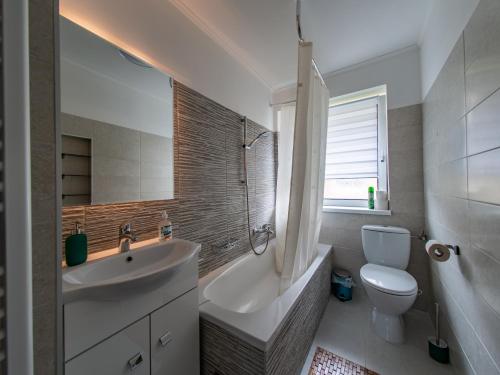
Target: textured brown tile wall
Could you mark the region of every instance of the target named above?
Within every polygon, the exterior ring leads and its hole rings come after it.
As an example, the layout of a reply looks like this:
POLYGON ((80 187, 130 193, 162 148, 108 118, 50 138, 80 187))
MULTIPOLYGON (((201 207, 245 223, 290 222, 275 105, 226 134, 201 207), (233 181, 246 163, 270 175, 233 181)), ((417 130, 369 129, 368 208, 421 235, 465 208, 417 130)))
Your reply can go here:
MULTIPOLYGON (((240 115, 222 106, 177 82, 174 87, 174 152, 175 200, 142 202, 106 205, 67 207, 63 208, 63 241, 71 231, 75 221, 83 222, 88 236, 90 252, 97 252, 117 246, 119 225, 130 220, 140 240, 157 237, 157 227, 162 210, 167 210, 174 226, 174 237, 195 241, 202 244, 199 266, 201 276, 248 251, 249 247, 246 223, 245 189, 243 181, 243 126, 240 115), (233 249, 223 250, 216 247, 230 239, 236 240, 237 244, 233 249)), ((274 223, 276 180, 277 143, 275 134, 264 137, 249 153, 249 183, 251 214, 251 224, 274 223)), ((267 129, 249 120, 248 140, 267 129)), ((265 242, 265 235, 256 239, 258 244, 265 242)))

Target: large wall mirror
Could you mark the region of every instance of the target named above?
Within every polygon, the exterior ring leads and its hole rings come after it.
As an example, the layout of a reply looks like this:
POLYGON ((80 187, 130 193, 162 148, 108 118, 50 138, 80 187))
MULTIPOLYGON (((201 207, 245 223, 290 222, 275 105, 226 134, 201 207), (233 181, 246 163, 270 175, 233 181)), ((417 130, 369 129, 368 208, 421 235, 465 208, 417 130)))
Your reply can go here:
POLYGON ((60 25, 61 122, 62 180, 63 206, 98 204, 151 200, 174 199, 173 149, 173 82, 171 78, 148 64, 65 18, 61 16, 60 25))

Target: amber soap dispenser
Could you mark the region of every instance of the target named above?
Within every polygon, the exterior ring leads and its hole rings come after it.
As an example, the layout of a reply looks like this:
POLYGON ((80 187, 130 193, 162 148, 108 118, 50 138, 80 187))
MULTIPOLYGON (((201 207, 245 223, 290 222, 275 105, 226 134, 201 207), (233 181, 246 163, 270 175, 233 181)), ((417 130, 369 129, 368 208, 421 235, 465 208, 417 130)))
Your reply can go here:
POLYGON ((88 251, 87 246, 87 236, 83 231, 80 223, 75 223, 75 228, 72 235, 66 238, 65 245, 65 258, 67 266, 75 266, 86 262, 87 258, 88 251))

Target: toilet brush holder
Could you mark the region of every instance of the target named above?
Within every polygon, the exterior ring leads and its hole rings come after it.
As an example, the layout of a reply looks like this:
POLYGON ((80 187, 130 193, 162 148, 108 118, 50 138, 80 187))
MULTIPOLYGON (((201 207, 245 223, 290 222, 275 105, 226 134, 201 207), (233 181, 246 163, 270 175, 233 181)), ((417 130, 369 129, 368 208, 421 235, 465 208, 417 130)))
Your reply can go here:
POLYGON ((449 363, 449 348, 445 340, 441 339, 438 340, 436 337, 433 336, 428 338, 428 346, 429 354, 432 358, 438 362, 445 364, 449 363))
POLYGON ((428 338, 428 346, 429 354, 432 358, 438 362, 445 364, 449 363, 449 349, 448 345, 445 340, 440 338, 439 321, 439 304, 435 302, 435 311, 436 331, 436 335, 428 338))

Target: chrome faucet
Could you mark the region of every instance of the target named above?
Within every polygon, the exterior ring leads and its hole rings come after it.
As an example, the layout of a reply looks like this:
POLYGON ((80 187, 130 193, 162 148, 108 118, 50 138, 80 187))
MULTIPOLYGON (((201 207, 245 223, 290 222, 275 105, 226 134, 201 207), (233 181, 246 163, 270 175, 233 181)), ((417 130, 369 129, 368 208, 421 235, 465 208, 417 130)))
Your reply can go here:
POLYGON ((253 232, 255 234, 263 233, 267 233, 269 235, 274 234, 274 232, 271 228, 271 224, 267 223, 259 227, 254 227, 253 232))
POLYGON ((131 223, 126 223, 120 226, 119 237, 119 252, 121 253, 128 252, 130 249, 130 244, 135 242, 137 241, 137 237, 133 232, 131 227, 131 223))

